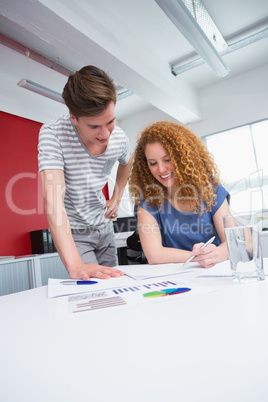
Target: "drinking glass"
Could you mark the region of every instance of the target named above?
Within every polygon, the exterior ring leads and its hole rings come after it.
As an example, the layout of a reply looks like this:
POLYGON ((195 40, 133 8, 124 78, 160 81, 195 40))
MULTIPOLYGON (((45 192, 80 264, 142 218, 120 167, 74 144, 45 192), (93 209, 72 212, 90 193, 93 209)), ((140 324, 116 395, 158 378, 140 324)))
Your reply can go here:
POLYGON ((257 223, 257 216, 255 213, 247 212, 248 213, 228 215, 223 218, 224 224, 224 228, 227 242, 230 264, 234 280, 242 283, 259 280, 264 280, 265 276, 263 266, 263 262, 261 250, 259 233, 257 223))

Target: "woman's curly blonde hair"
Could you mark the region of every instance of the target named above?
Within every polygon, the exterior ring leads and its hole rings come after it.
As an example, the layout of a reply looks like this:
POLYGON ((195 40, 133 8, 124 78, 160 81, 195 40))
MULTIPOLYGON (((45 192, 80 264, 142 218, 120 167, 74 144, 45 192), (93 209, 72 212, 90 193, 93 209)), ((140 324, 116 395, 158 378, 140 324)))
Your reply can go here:
POLYGON ((220 185, 219 173, 212 156, 199 138, 189 130, 183 126, 175 123, 163 121, 154 123, 143 130, 139 135, 136 148, 134 154, 134 160, 129 183, 130 194, 136 205, 140 204, 142 198, 159 209, 164 201, 168 196, 168 189, 161 185, 154 177, 151 173, 145 155, 145 145, 160 142, 167 152, 174 169, 176 192, 177 201, 191 203, 196 213, 200 215, 205 211, 211 211, 211 207, 216 204, 215 186, 220 185))

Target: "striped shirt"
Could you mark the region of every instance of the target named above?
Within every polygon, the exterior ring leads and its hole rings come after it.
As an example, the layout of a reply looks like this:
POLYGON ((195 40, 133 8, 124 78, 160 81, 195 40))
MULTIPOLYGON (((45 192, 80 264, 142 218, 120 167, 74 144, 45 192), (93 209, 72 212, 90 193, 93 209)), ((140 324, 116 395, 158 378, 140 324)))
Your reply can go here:
POLYGON ((63 115, 55 120, 41 127, 39 135, 38 154, 39 172, 45 169, 57 169, 64 170, 65 182, 66 189, 64 202, 66 210, 70 223, 72 229, 81 229, 96 226, 98 227, 106 224, 108 220, 104 218, 106 201, 102 191, 107 181, 112 168, 116 161, 123 165, 128 163, 130 156, 129 141, 123 130, 116 126, 110 136, 106 150, 100 155, 92 156, 83 143, 76 129, 71 120, 69 115, 63 115))

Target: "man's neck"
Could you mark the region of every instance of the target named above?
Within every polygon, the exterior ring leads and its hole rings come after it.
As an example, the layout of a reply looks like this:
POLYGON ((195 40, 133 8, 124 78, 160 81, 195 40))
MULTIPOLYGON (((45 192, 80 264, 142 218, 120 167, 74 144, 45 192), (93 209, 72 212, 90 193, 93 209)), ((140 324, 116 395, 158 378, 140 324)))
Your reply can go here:
POLYGON ((89 152, 92 156, 96 156, 100 155, 104 153, 107 147, 107 145, 106 145, 102 147, 96 145, 91 143, 87 144, 84 144, 89 152))

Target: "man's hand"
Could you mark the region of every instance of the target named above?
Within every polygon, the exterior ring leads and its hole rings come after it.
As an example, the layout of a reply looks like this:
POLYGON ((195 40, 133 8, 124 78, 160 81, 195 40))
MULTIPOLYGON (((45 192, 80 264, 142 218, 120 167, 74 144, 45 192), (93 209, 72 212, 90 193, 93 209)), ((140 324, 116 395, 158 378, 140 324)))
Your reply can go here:
POLYGON ((107 210, 105 214, 105 218, 109 218, 113 219, 117 217, 119 205, 120 201, 112 198, 109 200, 107 200, 105 207, 107 210))
POLYGON ((127 164, 123 165, 119 163, 116 176, 116 181, 114 189, 113 194, 110 200, 107 200, 106 205, 107 210, 105 214, 105 218, 109 218, 113 219, 117 217, 119 205, 123 195, 124 190, 128 180, 130 174, 132 163, 132 154, 130 154, 129 160, 127 164))
POLYGON ((124 275, 124 273, 114 268, 109 267, 105 266, 101 266, 96 264, 82 264, 82 265, 76 268, 74 268, 69 271, 69 275, 71 279, 86 280, 91 280, 91 278, 108 279, 112 277, 119 277, 123 275, 124 275))

